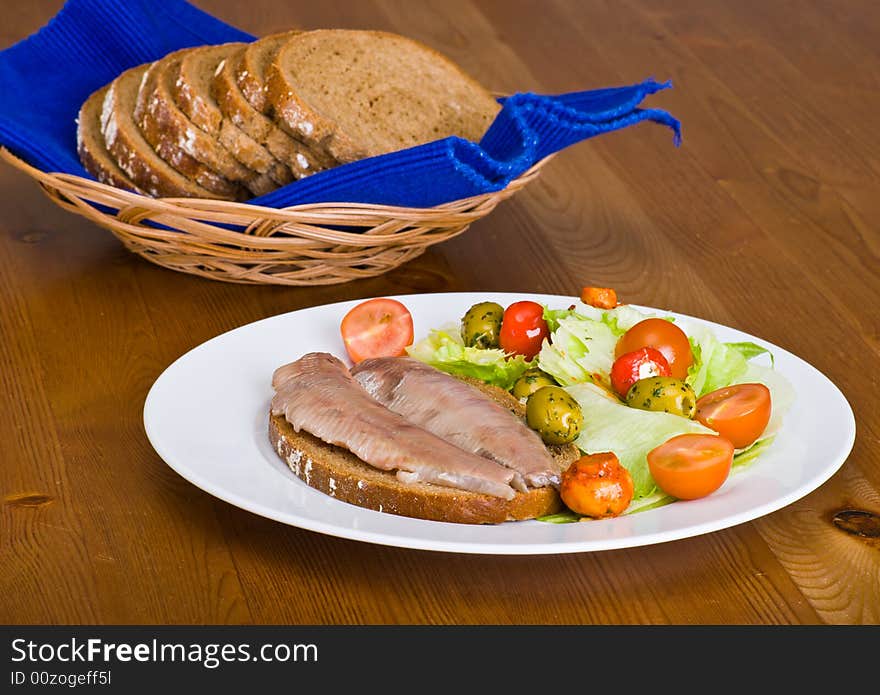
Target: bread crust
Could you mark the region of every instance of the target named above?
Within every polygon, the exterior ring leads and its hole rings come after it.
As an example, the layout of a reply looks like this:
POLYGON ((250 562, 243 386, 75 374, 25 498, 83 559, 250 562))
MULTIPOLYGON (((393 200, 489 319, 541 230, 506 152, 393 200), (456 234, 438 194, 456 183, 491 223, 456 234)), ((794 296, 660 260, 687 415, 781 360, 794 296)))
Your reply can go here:
POLYGON ((212 136, 236 159, 247 168, 260 174, 266 174, 279 186, 288 184, 294 180, 291 171, 268 151, 229 119, 225 118, 223 113, 211 92, 211 85, 217 66, 244 47, 244 43, 227 43, 196 48, 183 54, 171 81, 172 93, 175 103, 191 122, 207 134, 212 136))
MULTIPOLYGON (((418 144, 450 134, 477 139, 485 132, 500 107, 487 90, 444 55, 414 40, 389 32, 322 29, 294 34, 277 51, 266 72, 266 97, 274 119, 288 132, 315 147, 323 148, 341 164, 418 144), (405 114, 403 123, 389 123, 360 112, 344 126, 337 113, 325 113, 320 103, 314 104, 303 88, 303 80, 292 72, 302 65, 303 56, 317 56, 315 63, 323 66, 327 57, 338 55, 339 46, 360 45, 367 55, 393 55, 402 63, 393 75, 386 76, 390 81, 380 89, 363 89, 363 82, 336 96, 352 100, 360 93, 365 104, 369 93, 369 109, 373 109, 374 99, 395 101, 405 96, 410 98, 414 109, 424 102, 436 110, 447 105, 448 92, 454 92, 463 98, 451 111, 459 111, 464 103, 469 117, 456 125, 434 123, 433 136, 423 118, 405 114), (409 64, 414 61, 432 65, 442 76, 443 85, 411 82, 409 64), (399 146, 392 146, 388 140, 388 132, 398 132, 403 140, 399 146), (356 123, 368 122, 377 124, 362 132, 356 123), (383 136, 374 142, 369 141, 381 131, 383 136), (412 132, 403 135, 410 128, 400 126, 412 126, 412 132)), ((312 89, 320 90, 324 82, 312 80, 308 82, 312 89)))
POLYGON ((105 147, 100 124, 100 116, 104 98, 110 86, 105 86, 92 94, 84 103, 79 112, 77 120, 77 151, 84 168, 102 183, 137 193, 143 193, 116 163, 105 147))
POLYGON ((288 40, 302 31, 296 30, 291 30, 268 35, 248 45, 238 58, 235 67, 234 78, 243 95, 256 111, 266 114, 270 111, 266 93, 265 74, 266 62, 270 63, 278 49, 288 40))
MULTIPOLYGON (((163 158, 184 174, 204 185, 203 180, 214 178, 227 182, 236 188, 244 187, 256 196, 269 192, 277 187, 267 175, 256 172, 243 164, 213 136, 209 135, 192 123, 176 104, 169 83, 173 84, 179 63, 185 53, 200 47, 177 50, 152 64, 145 76, 139 92, 134 114, 135 120, 147 140, 163 158)), ((246 193, 241 199, 247 199, 246 193)))
POLYGON ((101 129, 106 148, 118 165, 140 189, 155 197, 163 196, 174 197, 201 197, 211 199, 233 199, 232 196, 218 194, 203 187, 171 167, 150 145, 144 138, 133 119, 131 111, 123 106, 119 90, 137 88, 149 65, 145 64, 126 70, 111 83, 105 95, 101 115, 101 129))
MULTIPOLYGON (((265 78, 265 89, 267 108, 275 121, 289 134, 325 152, 335 160, 341 163, 356 161, 367 156, 365 150, 339 129, 334 121, 313 109, 297 92, 296 86, 291 80, 285 68, 286 52, 290 50, 292 45, 305 34, 296 33, 280 46, 273 59, 268 66, 265 78)), ((317 30, 318 33, 334 30, 317 30)))
MULTIPOLYGON (((524 492, 519 492, 510 500, 490 495, 425 483, 404 483, 399 481, 394 473, 380 470, 364 462, 347 450, 324 442, 305 431, 296 432, 283 416, 269 413, 268 437, 276 453, 293 473, 309 486, 341 501, 374 510, 413 518, 463 524, 494 524, 532 519, 561 511, 565 507, 555 487, 534 488, 524 492)), ((519 416, 524 415, 524 406, 507 392, 472 379, 464 379, 519 416)), ((575 445, 547 447, 563 469, 580 456, 575 445)))
POLYGON ((306 144, 294 138, 284 131, 266 115, 255 109, 242 92, 236 77, 243 50, 231 55, 219 66, 212 79, 211 93, 226 118, 261 145, 277 159, 290 169, 295 180, 334 166, 336 162, 324 155, 316 152, 306 144))

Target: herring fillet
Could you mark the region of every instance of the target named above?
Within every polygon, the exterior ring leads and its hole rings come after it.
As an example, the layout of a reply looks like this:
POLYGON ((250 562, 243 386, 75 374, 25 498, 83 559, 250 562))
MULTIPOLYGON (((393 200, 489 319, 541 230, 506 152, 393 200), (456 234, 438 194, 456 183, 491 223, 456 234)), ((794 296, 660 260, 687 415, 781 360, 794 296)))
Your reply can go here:
POLYGON ((353 368, 352 375, 377 401, 417 425, 465 450, 492 460, 517 472, 530 487, 558 486, 561 473, 560 466, 549 452, 538 434, 507 409, 479 390, 429 365, 409 357, 384 357, 364 360, 353 368))
POLYGON ((303 430, 326 442, 346 449, 368 464, 382 470, 395 471, 399 480, 406 483, 422 481, 510 499, 515 496, 514 486, 525 488, 515 472, 489 460, 463 450, 413 424, 374 400, 353 378, 344 364, 329 353, 308 353, 298 360, 280 367, 273 374, 272 383, 275 393, 271 403, 272 415, 283 415, 296 431, 303 430))

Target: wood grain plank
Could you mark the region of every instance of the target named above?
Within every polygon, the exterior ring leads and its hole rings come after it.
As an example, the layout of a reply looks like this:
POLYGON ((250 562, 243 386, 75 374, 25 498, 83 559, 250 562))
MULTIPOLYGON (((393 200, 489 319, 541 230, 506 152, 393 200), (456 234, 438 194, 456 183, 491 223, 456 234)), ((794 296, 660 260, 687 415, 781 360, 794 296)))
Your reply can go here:
MULTIPOLYGON (((20 293, 21 314, 27 316, 37 337, 32 343, 22 342, 25 364, 17 371, 37 373, 46 395, 47 411, 38 417, 21 417, 18 426, 55 428, 62 458, 57 464, 34 460, 33 470, 56 478, 67 501, 78 517, 80 550, 94 563, 88 586, 69 591, 79 600, 69 602, 65 617, 50 617, 48 622, 141 622, 240 621, 248 619, 239 587, 236 591, 235 572, 212 514, 213 502, 184 482, 157 458, 144 437, 141 411, 147 389, 166 363, 153 349, 163 332, 148 320, 144 301, 133 282, 133 271, 145 265, 110 235, 36 201, 37 187, 28 187, 30 200, 19 210, 42 210, 40 223, 53 233, 33 232, 31 243, 4 244, 1 265, 5 273, 16 272, 3 294, 20 293), (207 529, 194 523, 200 507, 207 529)), ((58 592, 56 585, 37 583, 16 610, 27 619, 40 620, 34 608, 58 592)), ((41 556, 64 558, 72 544, 70 529, 58 523, 41 556)), ((9 206, 11 224, 26 231, 30 225, 9 206)), ((82 562, 71 561, 69 582, 75 581, 82 562)), ((0 175, 3 184, 18 175, 6 169, 0 175)), ((32 385, 22 399, 30 402, 38 385, 32 385)), ((36 443, 47 439, 36 431, 29 436, 36 443)))
MULTIPOLYGON (((572 164, 559 178, 558 189, 551 189, 550 201, 556 205, 563 201, 557 210, 550 208, 556 215, 548 215, 547 204, 540 205, 537 210, 527 210, 531 202, 523 195, 506 207, 503 218, 496 212, 492 214, 496 222, 495 227, 502 226, 503 235, 473 231, 460 241, 462 248, 469 252, 469 265, 473 267, 474 252, 487 259, 491 259, 501 243, 510 253, 511 247, 519 260, 518 267, 519 277, 512 279, 499 272, 500 268, 490 263, 481 268, 479 276, 481 286, 492 285, 492 278, 497 278, 495 282, 505 283, 507 288, 520 282, 524 282, 523 290, 561 291, 571 293, 576 285, 572 280, 559 284, 558 279, 563 277, 564 268, 573 266, 571 258, 583 246, 585 256, 595 260, 597 243, 591 236, 571 233, 572 239, 566 238, 563 232, 553 236, 541 233, 546 228, 569 231, 564 225, 571 217, 572 207, 582 205, 577 186, 583 183, 583 178, 576 176, 580 169, 572 164), (529 233, 524 242, 530 245, 523 248, 524 241, 514 236, 514 230, 529 233), (548 246, 557 253, 548 257, 546 250, 542 253, 548 246), (561 262, 560 251, 565 251, 567 263, 561 262), (515 225, 508 225, 509 218, 517 220, 515 225), (547 268, 554 269, 548 280, 547 268), (570 201, 576 201, 573 206, 570 201)), ((539 620, 574 621, 587 621, 600 620, 641 622, 666 621, 680 609, 675 604, 662 606, 667 612, 667 617, 655 611, 646 611, 642 605, 631 612, 608 601, 599 601, 585 608, 576 592, 570 596, 560 595, 558 590, 549 593, 557 610, 553 614, 540 615, 539 620)), ((306 573, 293 575, 286 584, 297 587, 308 586, 306 594, 310 596, 319 589, 310 583, 310 577, 316 575, 337 585, 345 584, 344 595, 354 600, 367 601, 370 597, 364 594, 359 582, 353 582, 349 576, 332 573, 339 570, 329 565, 306 573)), ((601 161, 595 161, 596 166, 586 169, 596 177, 584 188, 602 193, 611 179, 611 192, 608 196, 616 214, 625 209, 629 218, 633 216, 632 210, 638 207, 629 195, 622 205, 617 197, 625 195, 626 187, 618 182, 601 161)), ((429 582, 428 590, 422 589, 415 607, 423 606, 443 597, 443 603, 452 604, 459 600, 456 593, 451 593, 447 586, 459 586, 460 580, 456 577, 449 578, 441 584, 433 582, 436 570, 419 574, 419 581, 413 584, 420 587, 429 582)), ((522 595, 518 592, 511 602, 500 596, 494 596, 491 589, 479 595, 479 600, 468 601, 475 606, 492 606, 496 613, 506 616, 514 622, 518 606, 522 600, 522 595)), ((465 14, 466 21, 459 21, 456 37, 460 42, 470 46, 478 46, 482 17, 465 14), (475 27, 473 36, 468 36, 468 27, 475 27)), ((637 561, 633 558, 632 565, 626 564, 626 568, 615 567, 615 575, 612 582, 600 581, 586 588, 584 592, 593 595, 600 593, 609 586, 619 586, 621 573, 629 575, 635 584, 639 582, 637 561)), ((416 35, 437 45, 446 34, 444 24, 437 27, 434 21, 437 17, 429 12, 425 21, 432 33, 428 35, 417 31, 416 35)), ((264 561, 248 567, 246 571, 252 571, 260 578, 251 582, 255 587, 265 586, 269 579, 269 573, 265 573, 265 558, 264 561)), ((725 593, 715 597, 710 603, 719 607, 736 606, 736 610, 744 611, 741 600, 737 601, 725 593)), ((619 272, 620 268, 633 269, 624 262, 602 263, 602 257, 590 267, 606 270, 609 265, 619 272)), ((482 64, 480 58, 485 56, 487 61, 491 59, 491 51, 479 49, 471 56, 479 71, 482 64)), ((650 215, 637 213, 633 228, 644 230, 644 225, 650 225, 650 215)), ((481 620, 482 613, 464 612, 459 608, 460 620, 481 620)), ((620 244, 612 241, 613 235, 607 233, 602 239, 611 245, 610 254, 619 253, 620 244)), ((669 604, 666 592, 658 592, 657 596, 650 596, 651 601, 661 604, 669 604)), ((380 568, 386 568, 391 560, 383 555, 382 559, 370 567, 378 572, 380 568)), ((637 264, 631 275, 640 282, 644 272, 644 266, 637 264)), ((590 566, 590 570, 582 573, 588 576, 595 576, 594 561, 591 557, 582 561, 590 566)), ((283 552, 285 556, 302 557, 306 555, 293 547, 283 552)), ((537 566, 547 565, 551 562, 541 558, 531 558, 531 564, 537 566)), ((456 253, 451 248, 456 242, 444 245, 443 253, 456 253)), ((412 621, 420 618, 419 612, 406 615, 412 621)), ((606 213, 615 223, 620 224, 619 216, 606 213)), ((332 619, 337 616, 317 614, 315 618, 332 619)), ((752 619, 759 623, 761 612, 756 610, 752 619)), ((517 74, 526 72, 525 66, 517 64, 517 74)), ((541 183, 546 190, 548 177, 542 176, 541 183)), ((542 567, 541 576, 553 574, 553 570, 546 571, 542 567)), ((795 621, 793 613, 781 620, 795 621)), ((387 619, 386 615, 380 614, 373 617, 379 620, 387 619)), ((291 595, 283 603, 296 601, 296 597, 291 595)), ((392 563, 392 576, 400 574, 392 563)), ((639 252, 631 254, 638 257, 648 255, 639 252)), ((785 601, 777 599, 776 604, 785 605, 785 601)), ((358 607, 357 614, 363 612, 364 608, 358 607)), ((487 560, 487 564, 493 564, 498 561, 487 560)), ((688 279, 698 283, 698 277, 688 279)), ((598 211, 602 211, 602 205, 597 205, 598 211)), ((258 606, 265 601, 257 601, 258 606)), ((626 588, 632 589, 633 583, 626 588)), ((811 614, 812 621, 817 619, 811 614)), ((447 46, 440 45, 441 50, 447 46)))
POLYGON ((39 353, 42 344, 12 270, 15 247, 35 242, 41 238, 40 233, 16 234, 5 228, 0 231, 0 320, 3 350, 0 359, 0 378, 6 403, 16 408, 3 408, 0 417, 0 460, 14 464, 0 467, 0 597, 0 620, 7 623, 23 615, 35 622, 50 623, 100 619, 95 581, 96 567, 84 533, 80 507, 69 489, 71 475, 65 463, 62 437, 53 421, 49 394, 44 387, 41 365, 32 358, 39 353), (62 592, 78 598, 76 605, 57 602, 59 586, 62 592), (22 611, 21 601, 28 601, 28 613, 22 611))
MULTIPOLYGON (((851 395, 856 409, 859 429, 868 428, 868 438, 877 438, 866 416, 867 403, 859 400, 859 385, 848 371, 839 368, 853 358, 853 350, 863 353, 861 359, 870 360, 875 343, 871 326, 874 320, 870 315, 876 306, 867 298, 876 284, 871 268, 867 268, 868 276, 859 282, 846 283, 846 287, 824 285, 824 279, 828 278, 837 283, 848 274, 857 276, 864 268, 851 251, 852 237, 846 234, 852 227, 842 222, 839 215, 829 221, 827 201, 823 201, 821 211, 815 208, 804 211, 812 203, 812 199, 807 203, 765 183, 768 161, 785 150, 778 143, 750 142, 755 131, 748 128, 730 126, 732 122, 742 123, 744 119, 737 119, 730 115, 732 110, 718 108, 715 113, 726 112, 727 118, 717 118, 727 129, 729 137, 715 139, 716 146, 708 151, 719 150, 718 141, 733 143, 727 157, 719 157, 715 162, 722 161, 728 168, 743 159, 736 156, 738 148, 741 152, 756 153, 746 158, 762 157, 762 166, 744 167, 721 183, 730 192, 729 180, 744 181, 733 190, 744 190, 746 185, 754 197, 747 200, 736 198, 741 207, 749 211, 751 218, 776 239, 780 239, 780 232, 785 230, 783 216, 787 207, 780 207, 780 198, 784 198, 788 205, 790 239, 783 246, 784 252, 794 258, 792 281, 796 281, 796 273, 805 265, 810 284, 817 284, 823 293, 815 299, 820 305, 829 304, 835 308, 833 321, 829 320, 827 326, 814 330, 812 341, 801 343, 794 351, 804 353, 810 345, 817 349, 813 362, 819 362, 851 395), (836 338, 840 330, 838 322, 849 318, 852 333, 864 338, 865 342, 847 341, 846 353, 832 351, 841 342, 836 338), (804 228, 817 223, 833 231, 813 230, 812 238, 804 228), (849 297, 849 301, 841 304, 837 301, 840 291, 857 293, 849 297), (777 192, 775 204, 757 202, 777 192), (823 267, 810 268, 810 257, 819 261, 823 267), (826 344, 816 337, 816 333, 824 333, 826 344), (828 268, 840 258, 844 258, 833 270, 828 268), (795 222, 801 222, 799 230, 790 229, 795 222), (819 238, 821 243, 810 245, 811 239, 819 238), (792 219, 792 209, 797 209, 800 214, 792 219), (760 205, 760 212, 752 211, 760 205)), ((803 544, 808 546, 817 559, 814 571, 821 572, 820 567, 833 567, 852 580, 861 573, 858 564, 841 564, 840 558, 823 556, 820 543, 814 544, 809 537, 798 536, 803 544)), ((865 447, 864 441, 856 446, 847 466, 849 471, 857 470, 876 486, 876 470, 875 455, 865 447)), ((827 194, 835 201, 835 212, 841 211, 842 205, 831 189, 827 194)), ((696 71, 693 62, 689 62, 688 78, 692 81, 696 71)), ((796 505, 792 510, 802 510, 810 504, 808 497, 803 504, 796 505)), ((826 619, 833 621, 839 618, 840 612, 827 614, 826 619)), ((773 164, 779 171, 786 168, 777 159, 773 164)), ((806 283, 802 282, 795 285, 801 292, 806 283)), ((852 608, 858 614, 858 596, 852 608)), ((794 334, 799 333, 793 325, 789 330, 794 334)), ((700 148, 698 156, 702 156, 705 150, 700 148)), ((815 326, 815 318, 811 318, 810 325, 815 326)), ((794 305, 798 300, 792 296, 791 301, 794 305)), ((782 270, 778 269, 774 271, 778 276, 782 270)), ((782 260, 775 254, 774 260, 782 260)))
MULTIPOLYGON (((0 381, 12 405, 0 414, 0 621, 38 622, 374 624, 874 624, 880 622, 877 539, 856 533, 846 510, 880 514, 880 421, 875 403, 879 377, 852 366, 874 364, 880 347, 880 232, 880 147, 875 137, 880 57, 876 3, 709 2, 503 2, 499 0, 335 0, 306 4, 199 0, 198 6, 256 35, 297 27, 353 27, 399 31, 436 46, 499 91, 566 91, 672 77, 676 88, 650 97, 650 105, 667 108, 684 122, 684 146, 673 150, 667 130, 645 124, 577 145, 554 158, 537 181, 465 233, 382 277, 325 288, 252 287, 213 282, 158 268, 125 251, 109 233, 49 204, 31 181, 8 168, 0 171, 0 381), (151 449, 141 426, 142 399, 162 369, 187 350, 224 331, 283 311, 360 297, 458 290, 575 293, 583 283, 613 285, 625 299, 702 316, 760 335, 806 358, 841 386, 857 412, 858 438, 842 470, 812 495, 757 521, 695 538, 634 549, 558 556, 505 557, 423 552, 353 542, 285 526, 227 505, 178 477, 151 449)), ((62 3, 43 0, 6 13, 0 40, 10 43, 38 28, 62 3)))

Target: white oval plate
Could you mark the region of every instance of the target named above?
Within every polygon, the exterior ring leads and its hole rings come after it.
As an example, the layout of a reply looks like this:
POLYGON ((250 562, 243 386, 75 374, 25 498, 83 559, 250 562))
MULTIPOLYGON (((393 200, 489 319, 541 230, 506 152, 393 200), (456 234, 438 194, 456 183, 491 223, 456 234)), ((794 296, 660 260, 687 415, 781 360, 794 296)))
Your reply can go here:
MULTIPOLYGON (((708 497, 606 520, 564 524, 530 521, 487 526, 454 524, 413 519, 365 509, 336 500, 307 486, 290 472, 271 447, 267 435, 267 414, 272 393, 271 376, 276 368, 311 351, 326 351, 346 359, 339 332, 340 320, 358 300, 300 310, 254 322, 211 339, 180 357, 158 377, 145 401, 144 422, 148 439, 165 462, 188 481, 222 500, 259 515, 311 531, 384 545, 449 552, 492 554, 551 554, 606 550, 653 544, 709 533, 755 519, 786 506, 820 486, 842 465, 854 445, 855 423, 850 405, 835 385, 811 365, 783 349, 731 328, 670 312, 686 330, 689 322, 707 324, 722 341, 752 341, 773 351, 776 368, 795 386, 796 398, 775 441, 750 468, 728 479, 722 488, 708 497)), ((496 301, 504 306, 526 297, 558 309, 571 305, 571 297, 498 293, 444 293, 397 296, 412 311, 417 341, 431 329, 457 320, 474 302, 496 301)))

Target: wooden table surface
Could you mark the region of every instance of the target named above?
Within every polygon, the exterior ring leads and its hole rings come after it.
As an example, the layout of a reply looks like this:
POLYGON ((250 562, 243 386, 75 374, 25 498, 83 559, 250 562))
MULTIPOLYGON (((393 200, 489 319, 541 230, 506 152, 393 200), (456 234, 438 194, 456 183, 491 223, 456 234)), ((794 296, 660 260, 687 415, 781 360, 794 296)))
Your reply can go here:
MULTIPOLYGON (((880 516, 864 516, 860 528, 841 522, 847 509, 880 515, 880 301, 880 4, 872 1, 728 2, 723 0, 502 2, 477 0, 292 2, 200 0, 197 5, 258 36, 290 27, 375 27, 407 34, 444 51, 496 90, 551 93, 632 83, 652 76, 675 84, 648 101, 682 119, 684 143, 676 150, 667 129, 646 123, 579 144, 552 160, 536 182, 464 233, 381 278, 321 288, 254 287, 215 282, 159 268, 126 251, 110 233, 51 204, 32 180, 8 166, 0 167, 0 380, 0 623, 595 624, 880 624, 880 516), (550 556, 486 556, 410 550, 345 540, 276 523, 220 501, 177 476, 150 447, 142 425, 143 400, 156 377, 183 352, 224 331, 280 312, 341 300, 417 292, 481 290, 575 294, 584 283, 614 286, 625 301, 668 308, 742 329, 796 353, 830 377, 850 400, 858 423, 855 448, 840 470, 822 487, 775 513, 710 535, 630 549, 550 556)), ((59 0, 21 1, 4 10, 0 44, 5 47, 35 31, 59 9, 59 0)))

